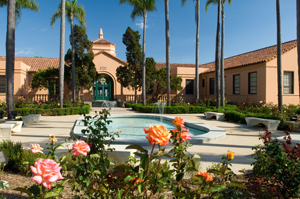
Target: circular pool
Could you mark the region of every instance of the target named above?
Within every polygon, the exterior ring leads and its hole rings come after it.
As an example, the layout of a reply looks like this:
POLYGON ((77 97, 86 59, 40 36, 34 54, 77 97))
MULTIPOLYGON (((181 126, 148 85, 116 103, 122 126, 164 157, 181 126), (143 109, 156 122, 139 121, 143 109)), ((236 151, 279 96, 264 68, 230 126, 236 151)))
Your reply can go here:
MULTIPOLYGON (((154 115, 148 115, 134 114, 130 115, 126 114, 115 114, 109 117, 113 122, 108 125, 109 132, 115 132, 120 131, 120 137, 115 139, 114 144, 147 144, 148 141, 145 137, 146 135, 144 131, 144 128, 148 129, 148 125, 154 126, 155 125, 162 125, 169 130, 171 130, 175 128, 172 122, 175 117, 168 116, 154 115)), ((185 128, 188 128, 191 135, 192 140, 189 141, 189 143, 194 144, 199 144, 213 141, 224 138, 226 134, 225 130, 217 127, 198 122, 185 120, 185 128)), ((72 131, 77 136, 86 136, 80 132, 82 131, 80 130, 88 128, 82 122, 83 118, 80 118, 75 121, 72 131)))

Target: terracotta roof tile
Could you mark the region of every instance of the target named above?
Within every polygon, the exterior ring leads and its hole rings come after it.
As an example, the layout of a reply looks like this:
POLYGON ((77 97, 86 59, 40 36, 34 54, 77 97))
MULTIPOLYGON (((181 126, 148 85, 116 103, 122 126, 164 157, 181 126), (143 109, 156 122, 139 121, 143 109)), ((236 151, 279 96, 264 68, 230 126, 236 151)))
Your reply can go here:
MULTIPOLYGON (((31 67, 29 71, 35 71, 42 70, 46 69, 50 67, 57 68, 59 67, 59 59, 57 58, 42 58, 24 57, 15 57, 15 61, 20 61, 31 67)), ((4 56, 0 56, 0 61, 5 61, 6 59, 6 57, 4 56)))
POLYGON ((98 39, 92 41, 93 44, 109 44, 116 45, 104 39, 102 39, 98 38, 98 39))
MULTIPOLYGON (((179 63, 170 63, 170 66, 171 70, 178 67, 195 67, 195 64, 191 64, 179 63)), ((166 63, 158 62, 156 64, 156 68, 160 69, 161 68, 166 67, 166 63)))
MULTIPOLYGON (((273 46, 268 47, 249 52, 231 57, 224 59, 224 69, 226 69, 244 66, 248 65, 253 64, 271 61, 277 57, 277 45, 273 45, 273 46)), ((297 40, 293 40, 288 42, 282 43, 282 54, 296 47, 297 47, 297 40)), ((201 65, 201 67, 210 68, 207 72, 211 72, 215 70, 215 62, 211 62, 203 65, 201 65)))

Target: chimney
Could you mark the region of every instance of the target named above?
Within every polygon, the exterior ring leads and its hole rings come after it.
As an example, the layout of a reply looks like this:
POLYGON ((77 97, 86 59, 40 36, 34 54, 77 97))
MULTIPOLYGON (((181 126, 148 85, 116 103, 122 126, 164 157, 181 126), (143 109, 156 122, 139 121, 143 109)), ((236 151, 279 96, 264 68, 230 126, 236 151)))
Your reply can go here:
POLYGON ((99 33, 99 38, 102 39, 103 39, 103 32, 101 27, 99 33))

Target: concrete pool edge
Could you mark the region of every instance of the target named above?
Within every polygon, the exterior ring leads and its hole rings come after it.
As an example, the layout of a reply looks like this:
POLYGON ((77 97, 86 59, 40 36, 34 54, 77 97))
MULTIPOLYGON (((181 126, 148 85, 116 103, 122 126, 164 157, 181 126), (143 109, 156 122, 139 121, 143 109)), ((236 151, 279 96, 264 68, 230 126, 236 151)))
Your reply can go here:
MULTIPOLYGON (((214 126, 203 123, 187 120, 183 120, 186 124, 187 128, 190 127, 198 129, 203 131, 207 133, 201 135, 195 136, 191 136, 192 140, 189 141, 189 143, 194 144, 198 144, 211 142, 216 141, 222 139, 226 137, 226 132, 224 129, 214 126)), ((172 116, 153 114, 112 114, 107 118, 114 117, 118 117, 135 118, 139 117, 150 118, 160 119, 162 117, 164 121, 165 120, 169 121, 173 121, 175 117, 173 116, 172 116)), ((115 138, 117 139, 113 141, 113 144, 148 144, 148 140, 146 138, 144 139, 133 139, 115 138)), ((78 121, 79 124, 82 119, 84 118, 82 117, 76 120, 73 127, 71 132, 74 132, 75 135, 82 136, 81 130, 85 128, 87 128, 81 125, 76 125, 78 121)))

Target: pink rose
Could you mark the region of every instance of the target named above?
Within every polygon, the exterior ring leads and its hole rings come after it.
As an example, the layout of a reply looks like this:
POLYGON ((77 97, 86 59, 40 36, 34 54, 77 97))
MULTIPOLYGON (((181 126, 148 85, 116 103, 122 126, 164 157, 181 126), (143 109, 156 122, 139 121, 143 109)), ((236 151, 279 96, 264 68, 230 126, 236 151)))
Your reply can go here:
POLYGON ((39 160, 35 162, 35 167, 31 166, 30 166, 32 173, 33 171, 33 176, 32 180, 34 180, 37 184, 41 184, 42 183, 45 188, 51 189, 51 184, 52 182, 56 182, 58 180, 64 179, 61 174, 60 171, 61 170, 60 163, 56 163, 55 161, 51 159, 47 159, 43 160, 40 158, 39 160))
POLYGON ((30 150, 34 153, 44 153, 42 152, 43 150, 42 146, 41 148, 39 144, 30 144, 30 150))
POLYGON ((79 156, 81 154, 85 156, 86 156, 89 151, 90 153, 90 147, 86 142, 82 140, 80 140, 76 141, 73 145, 73 149, 71 150, 74 150, 74 156, 79 156))
POLYGON ((178 134, 177 133, 177 138, 178 140, 180 136, 181 139, 181 143, 182 143, 186 140, 191 140, 190 136, 191 137, 190 133, 189 135, 188 133, 189 129, 181 128, 181 132, 180 133, 177 129, 173 129, 172 132, 175 133, 177 132, 178 134))

